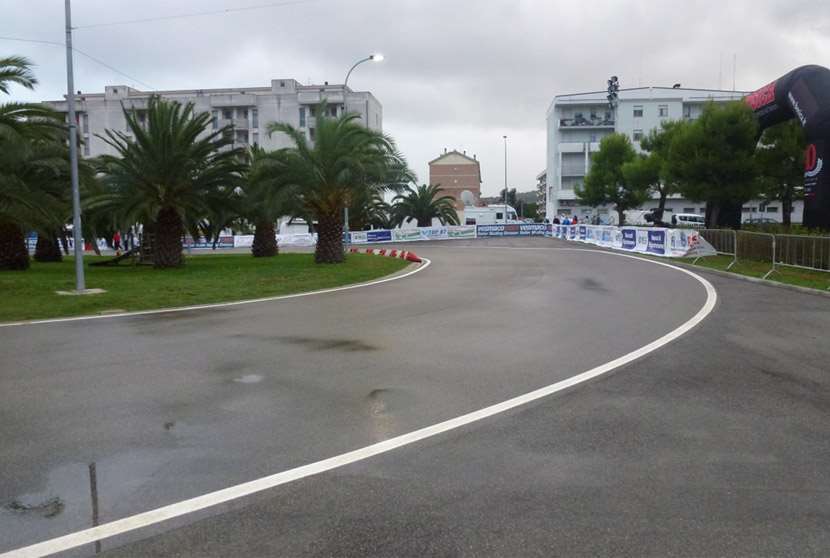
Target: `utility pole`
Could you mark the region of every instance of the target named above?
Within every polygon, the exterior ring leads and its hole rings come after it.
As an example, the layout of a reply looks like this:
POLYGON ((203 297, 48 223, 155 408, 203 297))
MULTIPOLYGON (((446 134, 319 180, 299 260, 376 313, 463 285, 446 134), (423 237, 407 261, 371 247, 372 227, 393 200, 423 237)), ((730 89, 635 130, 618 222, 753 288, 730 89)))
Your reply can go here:
POLYGON ((71 11, 70 0, 65 0, 66 50, 67 72, 67 97, 68 117, 71 185, 72 189, 73 221, 73 236, 76 282, 76 292, 83 293, 86 289, 83 262, 83 244, 81 226, 77 139, 77 123, 75 109, 73 66, 71 11))

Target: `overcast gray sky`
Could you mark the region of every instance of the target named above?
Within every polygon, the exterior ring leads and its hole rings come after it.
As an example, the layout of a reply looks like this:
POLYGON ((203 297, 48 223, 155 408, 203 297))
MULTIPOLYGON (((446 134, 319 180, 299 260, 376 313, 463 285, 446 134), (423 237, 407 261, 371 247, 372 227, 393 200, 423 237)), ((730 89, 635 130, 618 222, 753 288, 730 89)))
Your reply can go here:
MULTIPOLYGON (((362 65, 349 80, 355 90, 371 90, 384 106, 384 130, 393 135, 422 182, 428 181, 427 162, 447 147, 477 154, 482 163, 483 194, 496 194, 503 185, 502 135, 509 135, 509 184, 523 191, 534 188, 536 174, 545 167, 545 113, 555 94, 604 89, 608 75, 619 75, 622 87, 682 84, 689 87, 718 88, 721 57, 724 88, 731 88, 733 53, 737 58, 736 89, 753 90, 799 65, 812 63, 830 66, 830 13, 825 0, 688 1, 428 0, 302 0, 306 2, 281 7, 156 22, 77 29, 74 46, 157 89, 265 86, 274 78, 288 77, 301 81, 341 83, 350 64, 373 51, 386 55, 384 63, 362 65)), ((264 4, 270 0, 74 0, 73 9, 75 26, 264 4)), ((0 35, 55 41, 63 41, 63 0, 2 0, 0 35)), ((34 60, 40 85, 35 93, 13 90, 15 99, 38 100, 59 99, 65 91, 65 53, 58 47, 0 40, 0 55, 23 54, 34 60)), ((107 83, 141 86, 81 56, 76 56, 76 89, 98 93, 107 83)))

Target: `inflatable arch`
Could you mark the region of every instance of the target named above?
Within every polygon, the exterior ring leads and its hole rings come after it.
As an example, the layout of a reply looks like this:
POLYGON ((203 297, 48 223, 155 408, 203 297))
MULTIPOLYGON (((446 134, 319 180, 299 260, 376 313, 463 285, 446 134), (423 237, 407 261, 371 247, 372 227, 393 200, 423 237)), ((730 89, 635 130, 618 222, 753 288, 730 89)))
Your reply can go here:
POLYGON ((808 145, 805 156, 804 193, 804 225, 811 228, 819 227, 830 229, 830 169, 824 168, 830 164, 826 159, 830 156, 830 70, 821 66, 807 65, 795 69, 773 82, 746 96, 744 100, 753 110, 762 131, 766 128, 792 118, 797 118, 803 128, 808 145))

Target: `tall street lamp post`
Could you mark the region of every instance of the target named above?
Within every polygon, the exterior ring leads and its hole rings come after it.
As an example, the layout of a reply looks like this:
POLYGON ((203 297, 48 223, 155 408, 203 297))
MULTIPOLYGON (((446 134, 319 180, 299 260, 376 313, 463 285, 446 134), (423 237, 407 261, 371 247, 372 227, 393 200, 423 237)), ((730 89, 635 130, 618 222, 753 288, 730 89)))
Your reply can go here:
MULTIPOLYGON (((382 54, 376 53, 377 54, 372 54, 365 58, 361 59, 354 63, 348 71, 344 80, 343 101, 343 113, 347 112, 348 81, 350 76, 356 67, 363 63, 371 61, 374 62, 379 62, 383 61, 384 57, 382 54)), ((344 208, 344 218, 343 231, 346 241, 347 246, 349 243, 349 215, 348 204, 344 208)), ((367 113, 367 127, 369 122, 368 115, 367 113)))
POLYGON ((66 61, 67 65, 67 101, 70 161, 70 167, 73 213, 73 236, 76 282, 76 290, 79 294, 85 292, 85 280, 83 262, 83 244, 81 226, 80 203, 78 168, 77 133, 77 124, 75 106, 72 42, 71 9, 70 0, 65 0, 66 61))
POLYGON ((507 167, 507 136, 505 135, 503 136, 504 146, 504 216, 505 232, 506 234, 507 216, 507 204, 508 186, 507 176, 508 172, 507 167))

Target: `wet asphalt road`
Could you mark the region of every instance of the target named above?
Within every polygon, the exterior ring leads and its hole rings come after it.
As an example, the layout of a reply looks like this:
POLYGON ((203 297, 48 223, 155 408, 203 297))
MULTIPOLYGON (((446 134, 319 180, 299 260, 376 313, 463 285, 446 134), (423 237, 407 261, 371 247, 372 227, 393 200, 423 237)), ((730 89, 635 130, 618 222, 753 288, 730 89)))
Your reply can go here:
MULTIPOLYGON (((351 291, 227 309, 14 328, 0 336, 0 440, 0 502, 45 507, 0 511, 0 551, 85 528, 90 524, 89 463, 95 461, 102 523, 333 455, 471 411, 590 369, 650 342, 689 319, 706 300, 697 281, 677 271, 605 253, 548 249, 574 246, 543 238, 418 245, 418 251, 434 264, 412 278, 351 291), (542 250, 505 250, 507 244, 542 250)), ((715 312, 694 331, 658 351, 597 380, 527 406, 393 452, 103 543, 111 556, 519 556, 824 556, 830 551, 830 378, 828 374, 830 299, 708 275, 721 297, 715 312)), ((92 546, 65 555, 89 555, 92 546)))

